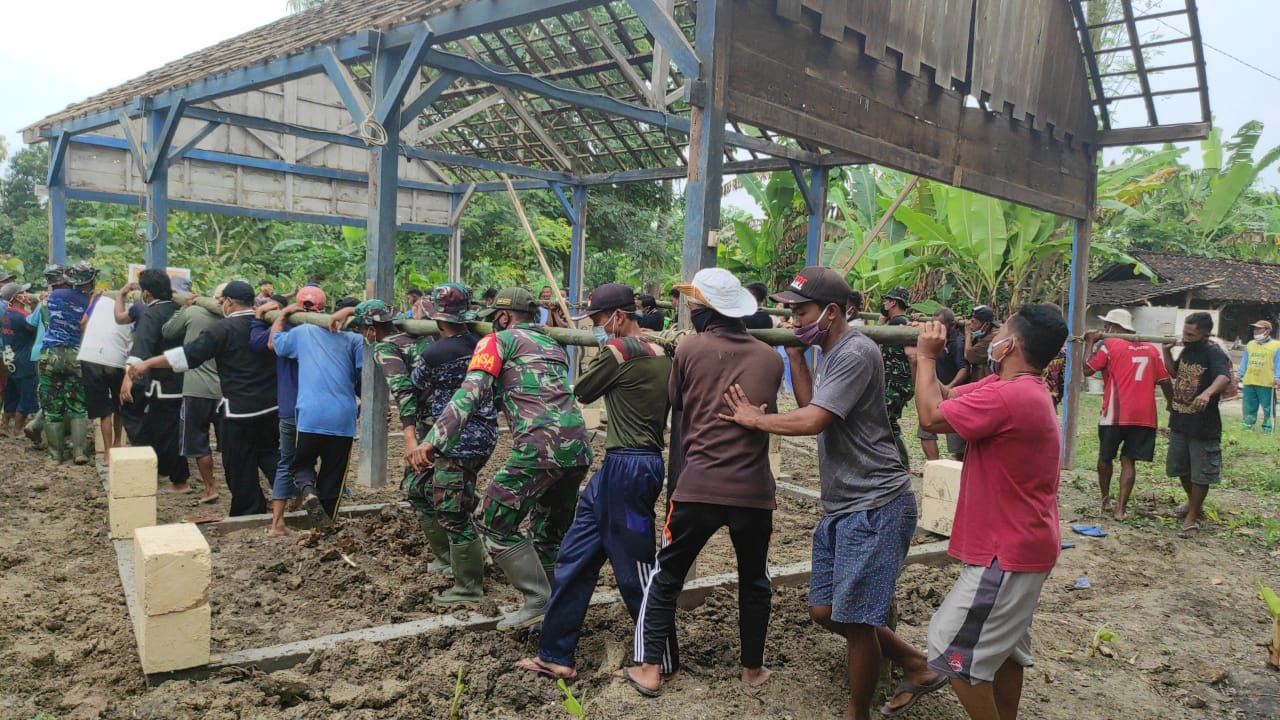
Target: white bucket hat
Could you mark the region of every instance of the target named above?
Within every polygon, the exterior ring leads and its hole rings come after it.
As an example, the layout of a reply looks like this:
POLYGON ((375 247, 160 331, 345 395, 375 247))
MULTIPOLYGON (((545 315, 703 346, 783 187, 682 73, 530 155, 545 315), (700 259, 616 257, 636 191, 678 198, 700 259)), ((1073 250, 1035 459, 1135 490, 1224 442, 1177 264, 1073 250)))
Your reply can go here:
POLYGON ((675 285, 675 289, 692 301, 705 305, 722 315, 733 318, 747 317, 757 312, 758 308, 755 297, 743 287, 740 281, 731 273, 721 268, 706 268, 698 272, 690 283, 682 283, 675 285))
POLYGON ((1120 308, 1110 310, 1105 316, 1097 316, 1105 323, 1116 325, 1129 332, 1134 332, 1134 323, 1130 312, 1120 308))

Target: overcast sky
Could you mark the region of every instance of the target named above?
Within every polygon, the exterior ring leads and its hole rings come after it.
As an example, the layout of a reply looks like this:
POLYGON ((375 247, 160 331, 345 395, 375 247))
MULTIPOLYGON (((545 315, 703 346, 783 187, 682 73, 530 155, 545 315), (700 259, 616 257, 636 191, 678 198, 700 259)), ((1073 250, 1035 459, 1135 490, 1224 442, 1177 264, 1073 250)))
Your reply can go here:
MULTIPOLYGON (((20 129, 58 110, 189 53, 271 21, 284 14, 284 0, 221 0, 215 3, 184 0, 129 0, 124 4, 87 0, 62 0, 51 6, 31 2, 9 3, 0 14, 8 31, 0 48, 0 127, 11 152, 21 147, 20 129)), ((1263 147, 1280 145, 1280 56, 1275 35, 1280 25, 1280 3, 1276 0, 1215 0, 1198 3, 1205 43, 1220 50, 1206 48, 1211 104, 1217 123, 1229 135, 1245 120, 1257 118, 1268 124, 1263 147), (1256 70, 1226 56, 1224 51, 1262 70, 1256 70)), ((1163 98, 1160 107, 1161 120, 1199 113, 1192 96, 1163 98)), ((1121 124, 1141 123, 1140 107, 1125 107, 1119 112, 1121 124)), ((1280 186, 1280 170, 1273 168, 1263 179, 1267 185, 1280 186)), ((1160 0, 1163 5, 1181 6, 1185 0, 1160 0)), ((1168 37, 1176 36, 1175 28, 1156 28, 1168 37)), ((1195 150, 1186 159, 1196 164, 1195 150)))

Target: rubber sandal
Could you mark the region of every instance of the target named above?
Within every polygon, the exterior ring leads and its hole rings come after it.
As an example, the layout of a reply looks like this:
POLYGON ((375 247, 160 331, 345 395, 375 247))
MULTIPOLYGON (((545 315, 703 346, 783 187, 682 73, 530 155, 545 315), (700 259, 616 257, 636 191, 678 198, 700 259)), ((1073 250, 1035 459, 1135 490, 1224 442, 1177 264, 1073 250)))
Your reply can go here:
POLYGON ((529 658, 516 661, 513 666, 519 669, 531 672, 557 680, 562 679, 567 682, 576 680, 578 676, 576 669, 569 676, 562 676, 557 674, 549 668, 542 665, 535 659, 529 658))
POLYGON ((881 707, 880 713, 884 717, 896 717, 905 713, 912 708, 920 698, 940 689, 949 683, 949 677, 941 674, 934 682, 923 685, 918 685, 902 679, 895 687, 890 700, 904 693, 911 693, 911 698, 905 705, 892 709, 887 708, 887 704, 881 707))
POLYGON ((630 686, 641 695, 648 698, 657 698, 662 694, 660 689, 651 689, 641 684, 631 676, 628 667, 622 668, 620 677, 630 686))
POLYGON ((1184 505, 1179 505, 1172 510, 1170 514, 1172 517, 1179 518, 1183 518, 1187 515, 1188 511, 1187 507, 1184 505))
POLYGON ((210 504, 216 502, 220 499, 220 495, 215 493, 214 495, 207 497, 202 497, 198 502, 201 504, 210 504))
POLYGON ((1097 525, 1091 525, 1087 526, 1076 524, 1072 526, 1072 530, 1078 534, 1090 537, 1100 538, 1108 536, 1108 533, 1097 525))
POLYGON ((1198 536, 1198 533, 1201 528, 1199 522, 1186 525, 1184 525, 1179 528, 1178 537, 1184 539, 1193 539, 1198 536))

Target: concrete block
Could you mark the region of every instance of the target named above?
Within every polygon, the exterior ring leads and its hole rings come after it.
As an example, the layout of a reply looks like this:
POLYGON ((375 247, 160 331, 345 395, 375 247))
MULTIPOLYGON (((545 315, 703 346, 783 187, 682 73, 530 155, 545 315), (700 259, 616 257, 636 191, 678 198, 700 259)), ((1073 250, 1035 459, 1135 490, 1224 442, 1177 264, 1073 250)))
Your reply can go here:
POLYGON ((95 453, 100 454, 104 452, 105 445, 101 430, 101 425, 96 421, 91 421, 94 441, 95 453))
POLYGON ((918 528, 948 537, 951 535, 957 503, 932 497, 926 495, 923 499, 921 505, 921 511, 918 528))
POLYGON ((203 666, 209 664, 211 657, 211 607, 206 603, 188 610, 160 615, 149 615, 140 611, 134 618, 135 636, 144 673, 150 674, 203 666))
POLYGON ((109 471, 109 490, 111 498, 138 498, 148 496, 154 497, 158 489, 157 459, 153 448, 146 446, 140 447, 125 447, 113 449, 109 471))
POLYGON ((771 472, 775 479, 782 474, 781 463, 782 457, 780 453, 770 453, 768 456, 771 472))
POLYGON ((112 497, 108 500, 109 527, 109 536, 113 539, 121 539, 132 538, 137 528, 154 526, 156 522, 156 498, 154 494, 146 497, 120 498, 112 497))
POLYGON ((211 576, 210 548, 202 532, 192 522, 139 528, 134 532, 134 572, 137 595, 142 614, 157 615, 188 610, 207 603, 211 576))
POLYGON ((923 496, 929 497, 949 502, 954 504, 958 500, 960 489, 960 481, 963 463, 955 460, 936 460, 926 462, 923 481, 923 496))

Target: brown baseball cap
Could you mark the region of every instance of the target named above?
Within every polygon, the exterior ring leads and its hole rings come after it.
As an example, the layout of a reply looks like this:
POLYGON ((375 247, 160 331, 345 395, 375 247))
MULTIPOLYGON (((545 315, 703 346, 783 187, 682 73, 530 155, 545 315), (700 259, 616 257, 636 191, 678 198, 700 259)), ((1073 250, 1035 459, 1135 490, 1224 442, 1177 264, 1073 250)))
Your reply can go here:
POLYGON ((828 268, 820 266, 809 266, 800 271, 790 283, 787 289, 770 297, 777 302, 790 305, 810 302, 846 304, 852 291, 846 281, 836 272, 828 268))
POLYGON ((1260 320, 1250 325, 1250 327, 1263 329, 1269 334, 1273 332, 1273 326, 1271 322, 1266 320, 1260 320))
POLYGON ((589 303, 583 313, 574 316, 574 320, 580 320, 600 312, 621 309, 627 312, 632 312, 636 310, 634 289, 627 285, 618 283, 608 283, 599 286, 590 294, 589 303))

